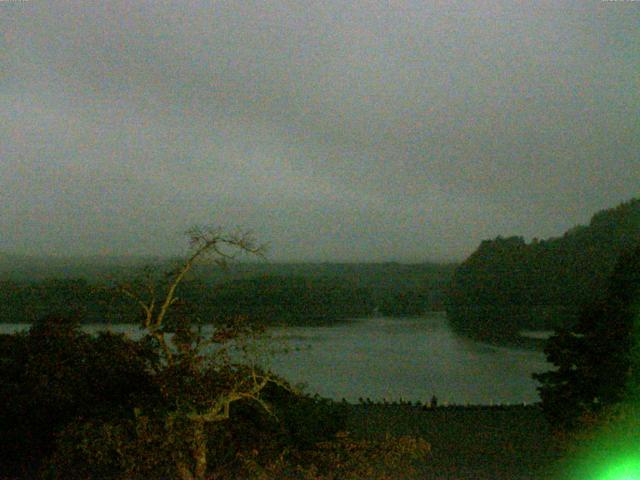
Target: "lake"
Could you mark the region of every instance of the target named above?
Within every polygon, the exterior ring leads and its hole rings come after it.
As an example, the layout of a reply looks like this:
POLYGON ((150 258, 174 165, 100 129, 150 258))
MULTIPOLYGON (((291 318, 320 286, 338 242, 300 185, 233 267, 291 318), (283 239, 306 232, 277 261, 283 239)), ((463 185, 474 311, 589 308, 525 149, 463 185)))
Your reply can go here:
MULTIPOLYGON (((373 318, 357 319, 332 326, 274 329, 274 337, 284 341, 293 349, 287 353, 279 353, 268 360, 269 366, 294 384, 302 383, 306 385, 305 391, 338 400, 356 401, 360 398, 421 401, 426 402, 435 394, 441 404, 446 402, 460 404, 533 403, 539 399, 532 373, 551 369, 542 352, 511 347, 502 347, 480 343, 455 334, 449 326, 444 313, 434 312, 421 317, 405 318, 373 318)), ((135 337, 139 330, 132 325, 114 325, 109 328, 116 332, 123 332, 135 337)), ((0 332, 7 333, 28 327, 28 325, 0 324, 0 332)), ((91 332, 106 328, 101 325, 87 325, 84 329, 91 332)))

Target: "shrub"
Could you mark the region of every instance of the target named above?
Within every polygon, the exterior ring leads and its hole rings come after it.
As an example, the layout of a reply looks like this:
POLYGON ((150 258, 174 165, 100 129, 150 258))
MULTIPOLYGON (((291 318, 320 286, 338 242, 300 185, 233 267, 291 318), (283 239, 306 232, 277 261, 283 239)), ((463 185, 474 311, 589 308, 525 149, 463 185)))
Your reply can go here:
POLYGON ((0 448, 4 454, 0 458, 0 470, 7 473, 25 475, 37 469, 44 458, 52 453, 56 434, 78 418, 117 417, 121 412, 130 411, 139 400, 154 395, 154 388, 148 367, 155 361, 152 353, 141 343, 130 341, 123 336, 105 333, 97 337, 92 337, 80 331, 77 319, 54 316, 47 316, 36 322, 28 332, 3 337, 0 343, 0 403, 4 406, 0 413, 0 448))

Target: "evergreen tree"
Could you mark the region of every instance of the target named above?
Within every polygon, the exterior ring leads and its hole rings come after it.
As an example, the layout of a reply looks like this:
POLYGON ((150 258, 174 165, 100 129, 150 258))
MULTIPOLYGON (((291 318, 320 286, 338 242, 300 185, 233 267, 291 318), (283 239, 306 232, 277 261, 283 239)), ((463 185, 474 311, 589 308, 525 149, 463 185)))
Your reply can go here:
POLYGON ((575 326, 557 330, 555 335, 549 339, 545 352, 548 360, 556 366, 556 370, 533 376, 541 383, 539 390, 544 411, 553 422, 570 425, 584 413, 599 411, 602 407, 622 400, 638 383, 637 372, 634 366, 633 355, 637 348, 638 297, 640 293, 640 244, 636 248, 620 256, 609 282, 606 299, 584 308, 575 326))

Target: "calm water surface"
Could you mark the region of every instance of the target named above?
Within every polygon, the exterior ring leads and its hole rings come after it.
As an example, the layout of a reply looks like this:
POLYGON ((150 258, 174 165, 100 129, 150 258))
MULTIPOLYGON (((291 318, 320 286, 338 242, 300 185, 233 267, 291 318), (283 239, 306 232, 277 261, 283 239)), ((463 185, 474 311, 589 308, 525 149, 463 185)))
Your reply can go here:
MULTIPOLYGON (((324 327, 292 327, 274 330, 275 337, 285 340, 294 351, 277 354, 268 361, 271 368, 294 384, 305 383, 307 392, 339 400, 343 397, 351 402, 361 398, 397 400, 428 401, 434 393, 440 402, 477 404, 535 402, 538 398, 536 383, 531 378, 532 373, 551 369, 541 352, 482 344, 456 335, 449 327, 444 313, 432 313, 420 318, 377 318, 357 319, 349 323, 324 327)), ((137 327, 129 325, 115 325, 110 327, 112 331, 125 333, 134 337, 139 333, 137 327)), ((0 331, 7 332, 29 327, 25 325, 0 325, 0 331)), ((85 327, 86 331, 94 332, 105 327, 90 325, 85 327)))

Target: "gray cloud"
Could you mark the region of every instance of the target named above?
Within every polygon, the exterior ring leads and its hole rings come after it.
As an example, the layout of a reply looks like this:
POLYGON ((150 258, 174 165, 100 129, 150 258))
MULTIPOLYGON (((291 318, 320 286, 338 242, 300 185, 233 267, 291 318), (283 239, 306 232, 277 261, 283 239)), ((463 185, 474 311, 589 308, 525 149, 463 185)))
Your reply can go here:
POLYGON ((482 239, 498 235, 555 236, 601 209, 637 195, 640 182, 639 6, 631 2, 472 2, 295 2, 203 2, 45 2, 33 1, 0 3, 2 38, 0 89, 0 249, 33 253, 179 253, 184 245, 180 233, 196 222, 246 226, 271 243, 273 259, 410 260, 462 258, 482 239))

